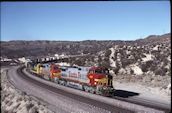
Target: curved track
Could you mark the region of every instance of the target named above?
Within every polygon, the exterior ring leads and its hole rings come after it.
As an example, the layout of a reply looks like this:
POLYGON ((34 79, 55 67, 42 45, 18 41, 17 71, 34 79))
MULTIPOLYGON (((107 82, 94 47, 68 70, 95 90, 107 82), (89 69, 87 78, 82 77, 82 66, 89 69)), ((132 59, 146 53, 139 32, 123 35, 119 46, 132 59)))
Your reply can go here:
POLYGON ((113 106, 109 104, 109 105, 105 103, 99 101, 93 100, 92 99, 77 95, 67 92, 61 89, 57 89, 56 87, 50 86, 42 83, 29 77, 24 73, 22 71, 23 68, 19 68, 18 67, 17 72, 20 76, 21 77, 24 79, 44 88, 47 90, 49 90, 55 93, 56 93, 60 94, 64 96, 64 95, 73 99, 78 100, 76 101, 81 101, 88 104, 104 109, 109 111, 113 113, 113 112, 116 113, 133 113, 133 111, 123 109, 113 106))
MULTIPOLYGON (((97 106, 95 107, 101 108, 107 110, 111 112, 126 113, 131 113, 131 112, 133 113, 133 111, 117 107, 110 104, 109 104, 95 100, 88 98, 78 95, 76 95, 72 93, 67 92, 63 90, 40 82, 27 76, 23 71, 23 66, 22 68, 18 68, 17 71, 18 74, 21 78, 26 80, 40 87, 41 85, 41 87, 47 89, 45 90, 50 90, 50 91, 55 93, 58 94, 74 99, 78 101, 81 101, 90 105, 97 106)), ((127 98, 123 98, 119 96, 115 96, 114 98, 119 100, 123 100, 124 101, 133 103, 146 106, 147 107, 149 107, 164 111, 166 112, 164 113, 169 113, 170 111, 170 109, 166 108, 165 108, 160 105, 153 104, 146 100, 140 100, 137 98, 133 98, 131 99, 127 98)))
MULTIPOLYGON (((170 105, 171 107, 171 105, 166 104, 153 101, 145 99, 138 97, 127 97, 127 99, 124 95, 124 97, 120 95, 124 94, 125 96, 125 94, 128 95, 126 93, 122 93, 125 91, 121 91, 121 94, 117 94, 117 96, 112 97, 115 99, 116 99, 132 103, 148 107, 164 111, 166 113, 171 113, 170 105)), ((140 94, 135 94, 138 95, 140 94)))

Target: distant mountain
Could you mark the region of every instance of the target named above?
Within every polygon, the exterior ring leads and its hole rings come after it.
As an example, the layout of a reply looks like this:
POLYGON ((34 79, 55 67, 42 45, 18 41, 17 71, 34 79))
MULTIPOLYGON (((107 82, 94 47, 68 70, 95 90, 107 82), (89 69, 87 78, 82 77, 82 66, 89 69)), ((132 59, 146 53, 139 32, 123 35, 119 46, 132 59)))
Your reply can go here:
POLYGON ((116 41, 99 41, 93 40, 95 41, 88 40, 86 41, 17 41, 1 42, 1 53, 2 57, 14 58, 25 57, 39 57, 51 55, 64 53, 65 54, 72 55, 84 53, 95 53, 97 52, 118 44, 129 44, 134 42, 116 41))
POLYGON ((163 40, 172 35, 170 34, 171 33, 160 36, 154 36, 154 35, 147 37, 147 38, 134 41, 124 41, 116 40, 118 41, 112 40, 99 41, 95 40, 77 41, 48 41, 44 40, 40 41, 11 41, 7 42, 1 41, 1 56, 3 57, 12 58, 29 57, 27 58, 34 57, 40 57, 52 55, 57 54, 61 54, 63 53, 69 55, 69 54, 72 55, 84 53, 85 54, 89 53, 94 54, 99 51, 101 51, 111 47, 115 45, 136 45, 134 44, 143 45, 148 43, 152 43, 154 41, 159 41, 163 39, 163 40))
POLYGON ((148 44, 157 43, 162 43, 160 42, 164 41, 168 40, 168 42, 170 37, 171 39, 171 33, 167 33, 169 34, 159 35, 151 35, 144 39, 140 39, 135 41, 136 42, 140 45, 148 44))
MULTIPOLYGON (((83 54, 87 54, 86 56, 82 56, 73 58, 69 58, 67 62, 71 65, 94 66, 106 67, 110 69, 110 73, 114 76, 115 80, 135 82, 135 81, 139 82, 156 87, 166 88, 171 82, 171 33, 162 35, 152 35, 147 37, 143 39, 139 39, 134 41, 120 41, 110 40, 100 41, 96 40, 76 41, 21 41, 17 41, 1 42, 1 59, 11 60, 17 62, 16 59, 23 57, 28 58, 39 58, 49 56, 54 56, 54 54, 79 55, 83 54)), ((8 63, 6 62, 1 62, 2 63, 8 63)))

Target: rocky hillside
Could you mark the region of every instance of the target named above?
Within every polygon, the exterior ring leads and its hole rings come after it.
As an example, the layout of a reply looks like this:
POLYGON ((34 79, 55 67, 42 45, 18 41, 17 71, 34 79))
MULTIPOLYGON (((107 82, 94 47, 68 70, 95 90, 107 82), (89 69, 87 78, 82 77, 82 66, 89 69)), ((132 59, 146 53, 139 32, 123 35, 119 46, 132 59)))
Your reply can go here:
POLYGON ((7 78, 7 69, 1 69, 1 86, 2 84, 1 93, 1 112, 4 113, 56 113, 52 111, 45 106, 40 100, 17 89, 12 85, 9 82, 7 78))
POLYGON ((151 35, 144 39, 140 39, 133 41, 111 41, 113 40, 105 41, 90 40, 82 41, 73 41, 75 42, 67 41, 19 41, 1 42, 1 59, 10 60, 17 62, 16 58, 26 57, 27 58, 38 58, 48 56, 54 56, 54 54, 77 55, 84 54, 88 54, 82 56, 68 59, 66 64, 71 65, 94 66, 98 66, 105 67, 109 68, 111 73, 114 77, 114 79, 123 82, 138 82, 151 86, 156 87, 167 88, 171 87, 171 33, 170 33, 159 36, 160 35, 151 35))
POLYGON ((124 41, 101 41, 91 40, 87 40, 85 41, 17 41, 1 42, 1 53, 2 57, 12 58, 31 57, 40 57, 51 56, 57 53, 59 54, 74 55, 83 53, 84 54, 91 53, 95 53, 99 51, 103 50, 117 44, 123 45, 126 44, 134 43, 131 41, 126 42, 124 41))
POLYGON ((116 80, 122 81, 135 82, 140 82, 146 85, 150 85, 156 87, 161 87, 166 88, 170 85, 171 81, 171 42, 170 44, 171 38, 171 34, 164 34, 166 35, 158 36, 150 36, 144 39, 140 39, 135 41, 136 42, 132 45, 119 45, 117 44, 105 50, 97 52, 96 54, 93 54, 89 56, 85 56, 78 58, 73 58, 68 61, 72 64, 74 64, 90 66, 94 65, 95 66, 107 67, 112 70, 110 71, 116 80))
POLYGON ((151 72, 155 72, 156 75, 161 75, 161 76, 165 75, 169 75, 170 71, 171 57, 171 48, 170 39, 171 35, 169 34, 164 34, 166 35, 158 36, 148 36, 150 37, 144 39, 136 40, 134 44, 130 45, 120 44, 116 44, 110 47, 96 53, 85 56, 70 59, 69 62, 72 64, 84 65, 91 66, 91 65, 98 66, 102 66, 110 68, 113 70, 114 74, 129 74, 139 75, 147 73, 147 74, 151 74, 151 72))
POLYGON ((40 41, 11 41, 7 42, 1 41, 1 55, 3 58, 7 58, 14 59, 12 58, 31 57, 40 57, 53 55, 57 53, 60 54, 74 55, 84 53, 82 54, 87 54, 89 53, 94 54, 97 52, 102 51, 109 48, 114 46, 115 45, 126 45, 124 46, 133 45, 139 46, 141 45, 150 44, 163 41, 164 40, 168 39, 171 35, 171 33, 160 36, 152 35, 147 38, 134 41, 128 41, 112 40, 108 40, 102 41, 94 40, 76 41, 48 41, 44 40, 40 41))

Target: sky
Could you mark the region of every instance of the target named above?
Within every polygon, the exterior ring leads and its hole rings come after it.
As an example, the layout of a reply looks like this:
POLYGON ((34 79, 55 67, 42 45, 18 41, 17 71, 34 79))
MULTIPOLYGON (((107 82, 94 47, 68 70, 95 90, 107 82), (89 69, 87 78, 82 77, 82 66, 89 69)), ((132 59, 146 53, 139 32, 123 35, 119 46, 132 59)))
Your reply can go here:
POLYGON ((57 2, 1 2, 1 41, 20 40, 42 40, 71 41, 94 40, 134 40, 142 38, 145 38, 150 35, 160 35, 172 32, 171 31, 171 27, 170 2, 168 1, 99 1, 85 1, 61 2, 55 1, 57 2))

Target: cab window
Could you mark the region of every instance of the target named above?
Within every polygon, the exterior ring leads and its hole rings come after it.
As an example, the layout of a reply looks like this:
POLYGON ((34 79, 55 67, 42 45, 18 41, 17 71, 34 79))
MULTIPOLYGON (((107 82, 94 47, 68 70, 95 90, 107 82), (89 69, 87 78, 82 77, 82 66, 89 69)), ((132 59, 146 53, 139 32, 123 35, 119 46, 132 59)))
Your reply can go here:
POLYGON ((90 70, 89 73, 92 74, 93 74, 93 70, 90 70))
POLYGON ((103 71, 101 70, 95 70, 95 73, 103 73, 103 71))
POLYGON ((104 73, 109 73, 109 70, 104 70, 104 73))
POLYGON ((58 70, 59 68, 58 67, 54 67, 54 70, 58 70))

